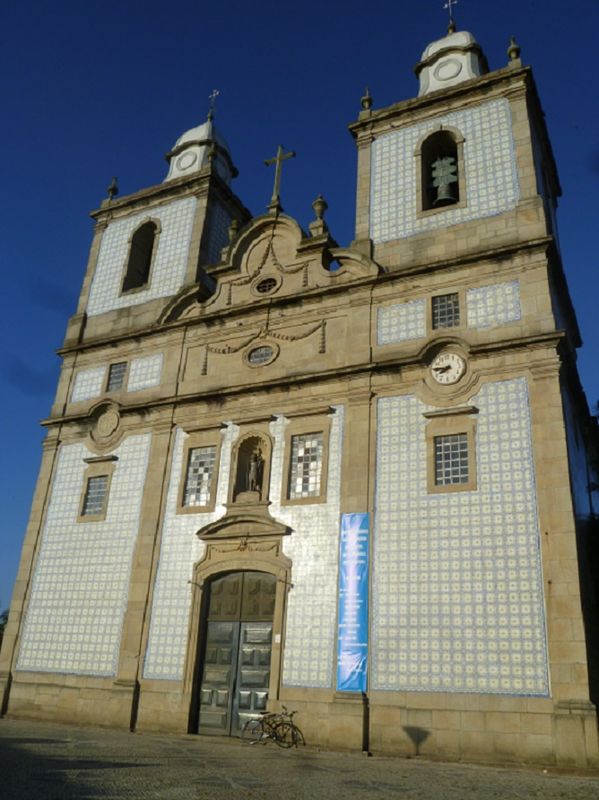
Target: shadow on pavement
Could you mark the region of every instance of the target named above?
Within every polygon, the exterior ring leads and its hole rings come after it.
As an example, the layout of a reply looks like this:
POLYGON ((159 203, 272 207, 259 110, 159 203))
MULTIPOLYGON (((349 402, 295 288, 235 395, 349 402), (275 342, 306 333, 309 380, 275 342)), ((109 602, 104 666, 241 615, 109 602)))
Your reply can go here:
POLYGON ((33 798, 40 800, 98 800, 106 797, 105 785, 95 785, 94 778, 89 772, 96 770, 114 770, 140 768, 150 766, 145 762, 141 764, 128 761, 108 761, 70 756, 33 753, 27 747, 43 744, 64 746, 70 739, 22 738, 0 738, 0 797, 4 800, 29 800, 33 798), (85 776, 80 776, 79 772, 86 772, 85 776))

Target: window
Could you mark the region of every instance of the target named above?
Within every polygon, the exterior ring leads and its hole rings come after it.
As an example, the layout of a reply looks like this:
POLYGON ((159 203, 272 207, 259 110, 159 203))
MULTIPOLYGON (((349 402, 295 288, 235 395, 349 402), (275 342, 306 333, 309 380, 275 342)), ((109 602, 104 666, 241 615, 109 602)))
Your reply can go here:
POLYGON ((476 489, 476 455, 475 442, 477 409, 472 406, 468 406, 427 412, 423 415, 429 420, 426 429, 427 447, 428 493, 464 491, 472 491, 476 489))
POLYGON ((108 475, 102 475, 88 478, 87 485, 82 510, 82 516, 96 516, 102 514, 107 494, 108 479, 108 475))
POLYGON ((103 521, 106 517, 111 481, 119 458, 113 454, 104 456, 92 456, 83 460, 88 465, 83 477, 83 487, 79 507, 79 522, 103 521))
POLYGON ((250 365, 255 366, 259 366, 264 365, 273 360, 274 354, 273 348, 267 345, 263 345, 253 349, 248 353, 247 358, 250 365))
POLYGON ((432 297, 432 329, 438 329, 456 327, 460 325, 460 314, 459 293, 451 293, 453 294, 440 295, 432 297))
POLYGON ((116 391, 123 388, 127 367, 127 362, 119 362, 110 365, 109 367, 106 391, 116 391))
POLYGON ((126 269, 122 289, 122 293, 146 287, 149 281, 150 271, 158 233, 158 224, 153 221, 148 221, 140 226, 133 234, 131 241, 126 269))
POLYGON ((468 438, 466 433, 459 433, 434 437, 435 471, 435 485, 439 486, 468 483, 469 479, 468 450, 468 438))
POLYGON ((210 446, 189 448, 188 452, 187 469, 184 488, 182 505, 187 507, 195 506, 205 507, 211 504, 212 486, 215 469, 216 455, 216 446, 210 446))
POLYGON ((291 437, 291 449, 290 472, 288 488, 288 499, 315 497, 321 495, 321 487, 323 456, 323 433, 307 433, 291 437))
POLYGON ((183 449, 177 507, 177 514, 195 514, 214 510, 218 482, 220 445, 220 429, 207 428, 190 431, 186 439, 183 449))

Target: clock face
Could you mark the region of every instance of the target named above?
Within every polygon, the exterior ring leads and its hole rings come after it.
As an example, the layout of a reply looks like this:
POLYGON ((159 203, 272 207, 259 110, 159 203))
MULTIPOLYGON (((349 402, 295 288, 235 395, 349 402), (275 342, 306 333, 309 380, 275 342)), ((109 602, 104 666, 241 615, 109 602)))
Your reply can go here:
POLYGON ((455 383, 464 375, 466 368, 466 363, 464 359, 456 353, 451 352, 438 354, 431 363, 431 372, 434 379, 440 384, 446 385, 455 383))

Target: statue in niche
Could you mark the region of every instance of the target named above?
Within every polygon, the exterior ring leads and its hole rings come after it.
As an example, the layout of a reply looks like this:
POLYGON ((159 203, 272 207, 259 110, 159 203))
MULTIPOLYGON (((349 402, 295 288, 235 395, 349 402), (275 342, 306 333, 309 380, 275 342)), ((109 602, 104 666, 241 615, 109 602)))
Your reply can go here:
POLYGON ((261 490, 264 466, 264 460, 261 448, 257 447, 252 454, 248 465, 247 472, 246 491, 251 491, 260 492, 261 490))

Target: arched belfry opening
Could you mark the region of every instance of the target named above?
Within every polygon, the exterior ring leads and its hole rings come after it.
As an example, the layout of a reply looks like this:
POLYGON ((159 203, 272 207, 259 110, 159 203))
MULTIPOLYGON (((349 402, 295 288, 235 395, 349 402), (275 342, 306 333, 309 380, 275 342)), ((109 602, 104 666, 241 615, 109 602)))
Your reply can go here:
POLYGON ((422 176, 422 210, 430 210, 456 204, 460 201, 460 178, 459 171, 462 167, 459 162, 458 144, 453 134, 447 130, 439 130, 428 137, 422 144, 421 154, 422 176))
POLYGON ((126 292, 145 287, 149 281, 152 262, 158 234, 158 226, 155 221, 149 220, 140 226, 132 235, 125 274, 123 279, 122 292, 126 292))

